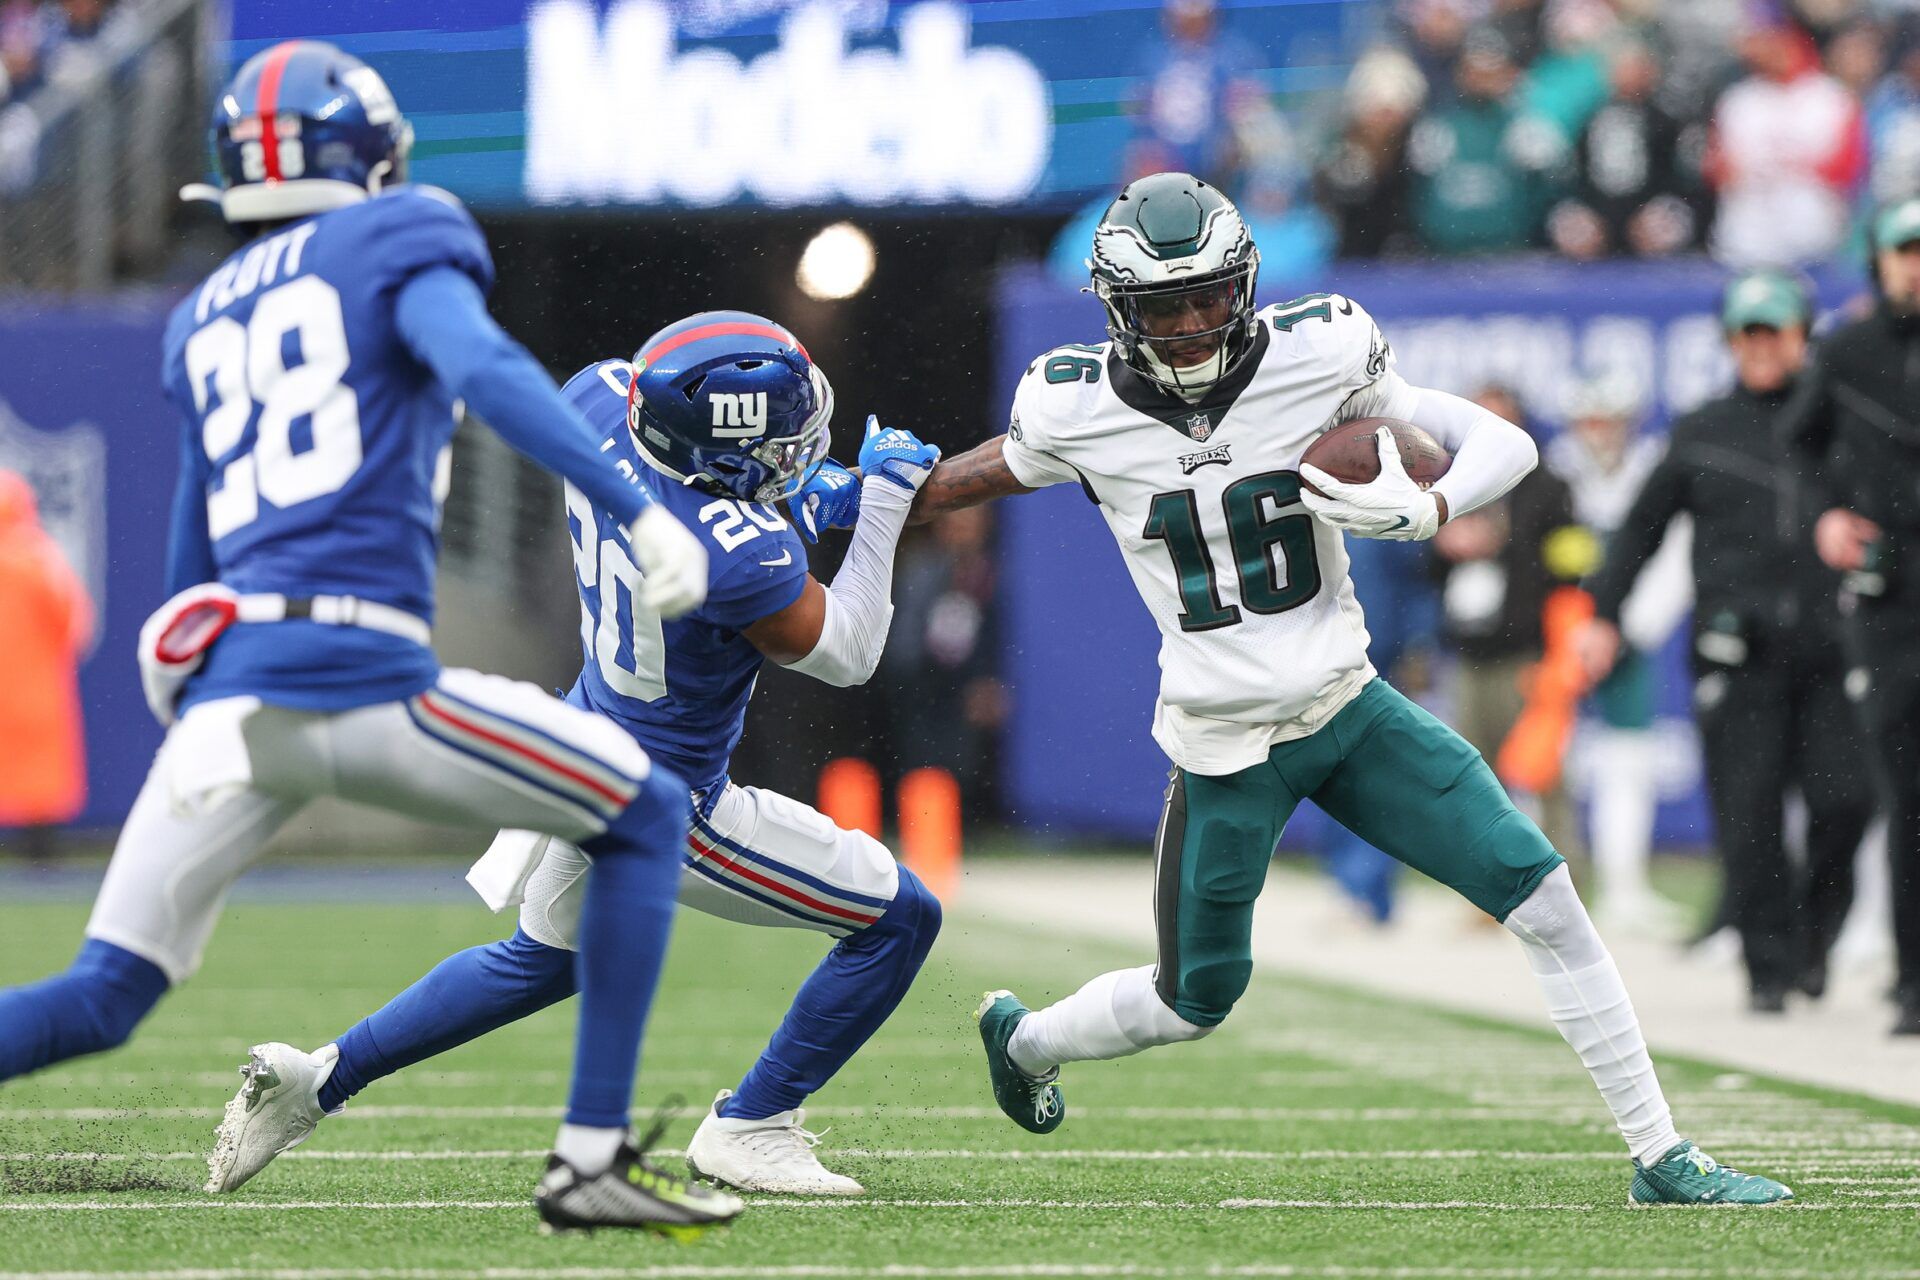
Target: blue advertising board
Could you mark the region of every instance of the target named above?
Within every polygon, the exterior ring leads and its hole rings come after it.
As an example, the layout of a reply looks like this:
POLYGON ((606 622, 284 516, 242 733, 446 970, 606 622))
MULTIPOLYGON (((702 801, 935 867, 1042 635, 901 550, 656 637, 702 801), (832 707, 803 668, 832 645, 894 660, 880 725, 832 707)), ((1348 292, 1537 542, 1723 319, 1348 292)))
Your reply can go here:
POLYGON ((87 826, 117 825, 129 810, 162 735, 146 707, 134 655, 139 627, 161 598, 169 510, 178 469, 179 419, 161 395, 158 365, 167 301, 133 297, 84 303, 16 302, 0 310, 0 466, 24 472, 37 491, 44 523, 79 572, 94 600, 99 621, 94 647, 80 670, 90 798, 81 820, 87 826))
POLYGON ((616 204, 1072 207, 1120 178, 1126 150, 1152 114, 1157 137, 1218 134, 1228 85, 1250 86, 1274 104, 1339 84, 1378 7, 1363 0, 1221 0, 1216 31, 1171 73, 1162 0, 476 0, 428 7, 381 0, 258 0, 233 7, 232 65, 283 38, 326 38, 364 58, 385 76, 417 131, 414 177, 446 187, 480 208, 616 204), (1143 84, 1165 75, 1153 113, 1141 109, 1143 84))
MULTIPOLYGON (((1579 379, 1605 373, 1625 378, 1643 392, 1649 430, 1662 431, 1672 416, 1726 389, 1732 376, 1714 315, 1725 275, 1708 263, 1571 265, 1554 261, 1426 264, 1340 264, 1317 281, 1278 282, 1262 289, 1263 301, 1280 300, 1307 289, 1340 291, 1357 299, 1378 319, 1409 382, 1463 394, 1497 380, 1516 388, 1550 433, 1558 425, 1567 392, 1579 379)), ((1014 708, 1003 761, 1004 789, 1019 823, 1062 836, 1096 833, 1146 839, 1156 824, 1168 762, 1148 734, 1157 683, 1158 633, 1132 586, 1107 528, 1077 488, 1059 486, 1001 505, 1002 595, 1008 640, 1004 671, 1014 708)), ((1003 405, 1034 355, 1062 343, 1104 340, 1099 304, 1037 268, 1005 274, 999 286, 996 382, 1003 405)), ((1657 836, 1663 843, 1701 843, 1710 829, 1687 712, 1690 689, 1683 637, 1676 636, 1660 655, 1662 736, 1679 757, 1688 786, 1662 803, 1657 836)), ((1834 307, 1856 292, 1859 281, 1835 274, 1817 282, 1823 303, 1834 307)), ((1287 841, 1312 847, 1322 815, 1304 812, 1287 841)), ((983 433, 1005 429, 999 417, 983 433)))

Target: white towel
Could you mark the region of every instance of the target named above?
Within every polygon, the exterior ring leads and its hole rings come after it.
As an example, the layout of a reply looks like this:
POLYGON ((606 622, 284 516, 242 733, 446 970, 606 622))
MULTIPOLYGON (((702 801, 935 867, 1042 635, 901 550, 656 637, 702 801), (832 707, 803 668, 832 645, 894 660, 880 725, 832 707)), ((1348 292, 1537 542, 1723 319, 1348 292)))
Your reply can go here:
POLYGON ((496 836, 486 853, 472 865, 465 879, 495 914, 524 902, 526 888, 532 874, 543 858, 551 838, 544 834, 525 830, 503 829, 496 836))

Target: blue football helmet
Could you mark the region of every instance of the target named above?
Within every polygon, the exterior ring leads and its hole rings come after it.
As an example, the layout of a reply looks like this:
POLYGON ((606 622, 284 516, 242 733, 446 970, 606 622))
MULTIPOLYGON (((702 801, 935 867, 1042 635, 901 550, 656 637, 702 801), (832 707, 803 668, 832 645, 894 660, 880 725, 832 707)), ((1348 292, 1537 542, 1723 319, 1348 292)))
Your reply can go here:
POLYGON ((220 95, 213 111, 210 142, 217 185, 194 184, 182 189, 182 199, 218 200, 228 222, 244 223, 301 217, 357 203, 386 186, 403 182, 413 134, 384 81, 374 69, 332 45, 316 41, 294 40, 278 43, 247 60, 220 95))
POLYGON ((653 467, 673 479, 736 498, 765 503, 782 501, 799 491, 828 454, 833 397, 829 383, 798 341, 784 328, 760 316, 738 311, 711 311, 687 317, 653 334, 635 354, 628 400, 628 421, 637 448, 653 467))

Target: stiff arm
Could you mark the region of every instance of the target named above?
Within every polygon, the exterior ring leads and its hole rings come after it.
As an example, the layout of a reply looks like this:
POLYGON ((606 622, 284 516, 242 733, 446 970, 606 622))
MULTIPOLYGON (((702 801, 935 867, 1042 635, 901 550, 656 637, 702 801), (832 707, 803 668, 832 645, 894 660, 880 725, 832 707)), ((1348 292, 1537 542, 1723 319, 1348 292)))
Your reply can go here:
POLYGON ((1007 437, 1002 433, 961 454, 940 460, 916 496, 908 516, 908 524, 924 524, 944 513, 979 505, 995 499, 1035 491, 1017 480, 1004 457, 1003 446, 1007 437))

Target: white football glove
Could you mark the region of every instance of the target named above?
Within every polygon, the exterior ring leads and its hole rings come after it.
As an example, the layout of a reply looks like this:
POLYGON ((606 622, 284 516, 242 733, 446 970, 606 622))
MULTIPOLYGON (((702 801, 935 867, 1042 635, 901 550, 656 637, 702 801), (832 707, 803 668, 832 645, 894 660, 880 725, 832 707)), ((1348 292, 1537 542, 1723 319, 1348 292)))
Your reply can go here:
POLYGON ((1399 541, 1416 541, 1431 538, 1440 526, 1437 499, 1407 476, 1392 431, 1382 426, 1376 433, 1381 469, 1375 480, 1364 485, 1341 482, 1319 468, 1305 463, 1298 470, 1320 493, 1302 488, 1300 502, 1319 520, 1356 536, 1399 541))
POLYGON ((153 715, 163 727, 170 727, 175 720, 178 699, 188 679, 202 666, 207 649, 238 616, 238 597, 234 591, 218 583, 202 583, 179 592, 148 617, 140 631, 137 654, 145 698, 153 715))
POLYGON ((700 606, 708 592, 708 552, 698 538, 670 512, 656 503, 648 506, 627 530, 637 566, 644 576, 638 594, 641 603, 667 619, 676 618, 700 606))

